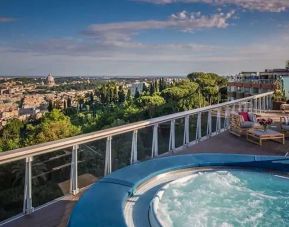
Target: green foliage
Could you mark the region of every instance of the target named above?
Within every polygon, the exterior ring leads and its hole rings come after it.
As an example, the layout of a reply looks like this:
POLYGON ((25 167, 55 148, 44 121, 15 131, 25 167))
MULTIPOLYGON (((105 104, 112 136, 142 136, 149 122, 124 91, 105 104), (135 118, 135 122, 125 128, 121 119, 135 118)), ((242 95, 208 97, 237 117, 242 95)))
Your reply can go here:
POLYGON ((125 102, 126 96, 124 90, 122 86, 119 87, 118 96, 118 102, 121 103, 125 102))
POLYGON ((281 82, 280 80, 276 80, 274 84, 274 90, 273 97, 274 101, 283 101, 285 100, 284 89, 282 87, 281 82))
POLYGON ((185 81, 178 83, 174 86, 167 88, 161 92, 161 95, 169 105, 172 109, 172 112, 182 111, 190 109, 196 107, 198 102, 198 97, 196 92, 198 88, 199 87, 197 83, 192 82, 188 81, 185 81))
POLYGON ((150 95, 152 96, 155 92, 155 85, 152 81, 149 88, 150 95))
POLYGON ((214 73, 196 72, 192 73, 187 76, 191 81, 196 82, 199 86, 199 92, 204 96, 206 100, 209 104, 218 103, 220 100, 220 89, 227 86, 227 81, 225 78, 218 75, 214 73))
POLYGON ((134 94, 134 99, 138 99, 140 97, 140 93, 136 87, 135 96, 134 94))
POLYGON ((72 107, 72 100, 68 99, 66 103, 64 113, 54 108, 60 108, 62 103, 54 103, 50 102, 49 108, 50 112, 45 115, 40 121, 36 121, 24 124, 16 119, 11 121, 1 130, 0 151, 4 151, 13 149, 24 146, 61 139, 79 134, 100 130, 104 128, 120 125, 145 119, 195 108, 207 105, 209 103, 220 101, 220 96, 225 100, 226 92, 226 80, 214 73, 190 73, 187 80, 175 81, 168 86, 163 78, 156 80, 150 82, 149 87, 143 86, 144 91, 141 95, 137 90, 133 100, 131 94, 130 89, 126 90, 121 84, 120 86, 115 82, 111 82, 99 84, 92 93, 76 98, 78 103, 78 108, 72 107))
POLYGON ((53 109, 50 113, 46 114, 42 121, 41 122, 36 128, 36 132, 35 139, 36 143, 40 143, 57 140, 76 135, 80 132, 80 128, 71 124, 70 118, 66 116, 59 110, 53 109))
POLYGON ((141 96, 137 101, 137 103, 138 107, 143 109, 148 112, 149 117, 151 118, 155 116, 157 112, 158 108, 159 108, 165 104, 165 99, 162 97, 156 94, 152 96, 141 96))
POLYGON ((22 142, 21 134, 23 133, 24 125, 20 120, 16 119, 11 119, 13 120, 9 120, 7 124, 5 125, 1 131, 0 147, 0 151, 10 150, 15 149, 21 147, 21 140, 22 142))

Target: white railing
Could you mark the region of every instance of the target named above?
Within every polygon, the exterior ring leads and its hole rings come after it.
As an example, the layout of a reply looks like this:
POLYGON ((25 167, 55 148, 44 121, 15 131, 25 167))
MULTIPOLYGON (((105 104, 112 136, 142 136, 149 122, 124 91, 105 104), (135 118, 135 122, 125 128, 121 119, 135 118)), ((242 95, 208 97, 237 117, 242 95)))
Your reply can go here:
POLYGON ((230 112, 243 111, 261 112, 264 110, 271 109, 272 105, 272 98, 273 92, 266 93, 240 99, 187 111, 182 112, 142 121, 86 134, 60 140, 4 152, 0 154, 0 164, 8 163, 25 158, 25 176, 24 197, 23 214, 29 214, 33 212, 32 199, 32 188, 31 184, 32 178, 32 167, 33 157, 46 153, 50 153, 56 151, 67 148, 72 149, 70 180, 70 192, 74 195, 79 192, 78 181, 78 153, 79 145, 98 140, 106 139, 105 162, 104 175, 110 174, 112 170, 112 156, 111 152, 112 148, 112 138, 117 135, 132 132, 131 157, 130 161, 132 165, 138 161, 137 141, 138 135, 138 130, 149 127, 153 127, 151 154, 151 159, 159 155, 158 136, 158 128, 161 123, 170 122, 169 152, 173 153, 180 149, 200 142, 224 131, 229 128, 229 122, 230 112), (175 121, 178 119, 184 119, 184 128, 183 139, 183 143, 181 147, 176 148, 175 121), (190 116, 196 115, 197 117, 195 140, 191 142, 189 138, 190 116), (202 137, 202 113, 208 113, 206 135, 202 137), (216 117, 216 125, 212 125, 212 116, 216 117), (211 133, 214 126, 215 132, 211 133), (222 125, 221 117, 224 120, 222 125))

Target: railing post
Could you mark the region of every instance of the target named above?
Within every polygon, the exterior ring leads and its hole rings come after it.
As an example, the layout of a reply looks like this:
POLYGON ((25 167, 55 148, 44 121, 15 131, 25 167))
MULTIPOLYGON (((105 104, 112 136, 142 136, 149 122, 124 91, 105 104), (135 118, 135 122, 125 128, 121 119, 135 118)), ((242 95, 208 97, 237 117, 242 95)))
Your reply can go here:
POLYGON ((207 138, 211 137, 212 133, 212 117, 211 110, 209 110, 208 113, 207 128, 207 138))
POLYGON ((263 112, 262 111, 262 105, 261 98, 258 98, 258 101, 259 113, 263 112))
POLYGON ((197 121, 196 134, 196 142, 198 143, 202 137, 201 130, 201 117, 202 113, 200 112, 199 112, 197 117, 197 121))
POLYGON ((221 113, 219 108, 217 109, 217 113, 216 128, 216 134, 219 134, 221 130, 221 113))
POLYGON ((136 130, 134 130, 132 135, 132 139, 131 154, 131 162, 129 163, 133 164, 137 162, 138 161, 137 158, 137 139, 138 131, 136 130))
POLYGON ((244 104, 244 112, 248 112, 248 103, 247 100, 244 104))
POLYGON ((249 112, 253 112, 253 108, 254 110, 253 105, 253 99, 251 99, 249 103, 249 112))
POLYGON ((112 169, 111 158, 111 142, 112 138, 110 135, 108 138, 107 136, 106 144, 106 148, 105 161, 105 165, 104 176, 105 176, 111 173, 112 169))
POLYGON ((238 112, 241 112, 242 110, 242 103, 240 101, 238 107, 238 112))
POLYGON ((266 99, 266 110, 269 110, 269 96, 267 94, 266 99))
POLYGON ((230 111, 229 106, 226 106, 225 115, 224 125, 224 129, 228 129, 230 124, 230 111))
POLYGON ((157 157, 158 155, 158 124, 156 124, 155 126, 154 124, 153 130, 153 134, 152 147, 152 151, 151 158, 157 157))
POLYGON ((26 214, 31 214, 34 210, 34 209, 32 205, 32 165, 33 157, 27 157, 25 160, 25 175, 24 192, 24 196, 23 209, 23 213, 26 214))
POLYGON ((236 108, 235 104, 233 104, 231 112, 234 112, 232 113, 236 112, 236 108))
POLYGON ((190 116, 188 115, 186 116, 185 117, 184 131, 183 144, 184 145, 190 144, 189 143, 189 118, 190 116))
POLYGON ((72 157, 71 164, 70 181, 70 193, 74 195, 78 194, 79 190, 78 185, 78 151, 79 147, 78 145, 74 145, 72 149, 72 157))
POLYGON ((263 111, 266 110, 266 102, 265 97, 262 97, 262 109, 263 111))
POLYGON ((258 109, 258 101, 255 97, 254 102, 254 112, 257 113, 258 109))
POLYGON ((269 96, 269 109, 273 109, 272 102, 272 97, 274 96, 270 95, 269 96))

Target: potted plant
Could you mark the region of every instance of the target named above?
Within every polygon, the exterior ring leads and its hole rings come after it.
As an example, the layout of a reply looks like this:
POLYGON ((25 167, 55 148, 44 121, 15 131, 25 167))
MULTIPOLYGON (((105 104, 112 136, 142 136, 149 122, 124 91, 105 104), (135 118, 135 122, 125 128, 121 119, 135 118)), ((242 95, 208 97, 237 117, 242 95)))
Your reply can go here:
POLYGON ((268 128, 273 122, 273 120, 269 118, 267 119, 261 118, 263 119, 258 119, 258 123, 263 127, 264 133, 268 128))
POLYGON ((279 80, 276 80, 274 84, 273 102, 273 110, 280 110, 280 107, 281 105, 286 103, 284 93, 281 87, 281 84, 279 80))

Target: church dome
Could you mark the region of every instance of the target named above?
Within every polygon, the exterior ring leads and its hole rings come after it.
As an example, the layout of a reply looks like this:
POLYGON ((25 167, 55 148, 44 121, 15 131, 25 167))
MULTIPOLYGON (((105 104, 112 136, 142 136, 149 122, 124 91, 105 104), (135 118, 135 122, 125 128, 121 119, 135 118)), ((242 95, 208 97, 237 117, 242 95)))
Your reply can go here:
POLYGON ((53 76, 50 74, 49 74, 46 79, 46 84, 50 86, 51 86, 55 85, 55 81, 53 76))

